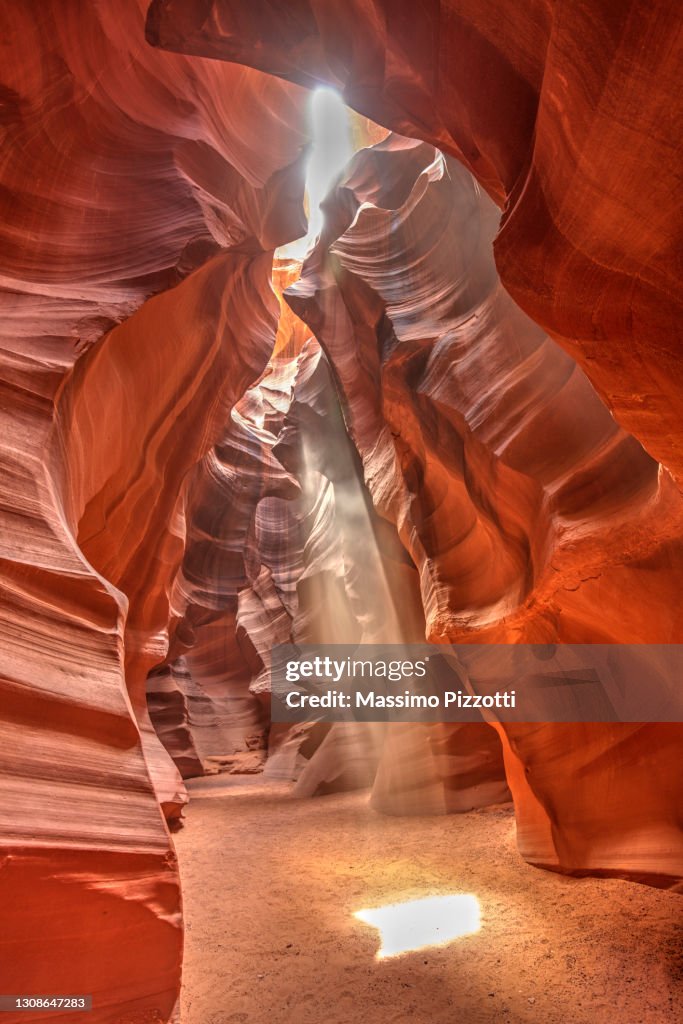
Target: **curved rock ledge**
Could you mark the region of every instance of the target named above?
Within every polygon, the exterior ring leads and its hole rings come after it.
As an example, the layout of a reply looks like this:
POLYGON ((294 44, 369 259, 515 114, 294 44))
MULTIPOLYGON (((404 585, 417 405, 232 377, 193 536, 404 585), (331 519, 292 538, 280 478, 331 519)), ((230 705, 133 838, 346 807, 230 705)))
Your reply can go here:
POLYGON ((324 0, 303 0, 286 6, 274 23, 266 0, 243 5, 227 0, 152 0, 147 23, 147 36, 155 46, 245 64, 309 87, 324 82, 338 87, 349 106, 395 132, 421 139, 458 158, 506 214, 494 248, 502 284, 521 307, 577 360, 622 426, 641 440, 646 449, 680 479, 683 463, 680 411, 683 395, 678 324, 681 320, 680 265, 681 213, 677 201, 683 114, 677 95, 681 38, 679 7, 670 0, 656 0, 645 7, 636 0, 613 0, 482 4, 464 0, 438 0, 420 7, 419 19, 410 5, 392 0, 356 0, 333 8, 324 0))
POLYGON ((184 547, 183 479, 211 446, 235 398, 260 374, 274 344, 278 306, 270 287, 270 249, 303 231, 303 92, 252 71, 153 51, 144 41, 145 3, 129 0, 114 6, 16 1, 4 5, 0 180, 3 321, 0 330, 0 470, 5 484, 0 515, 2 634, 0 679, 3 789, 0 891, 12 954, 0 957, 0 987, 4 992, 92 992, 96 1024, 154 1014, 167 1021, 178 998, 182 944, 179 883, 175 858, 160 807, 175 816, 184 800, 182 782, 148 722, 144 676, 166 654, 170 593, 184 547), (260 135, 263 116, 273 119, 267 142, 260 135))
POLYGON ((93 1024, 174 1018, 183 952, 179 878, 169 830, 187 798, 181 778, 232 752, 251 754, 274 775, 297 776, 301 795, 374 782, 374 806, 392 813, 465 810, 514 795, 520 851, 532 864, 578 874, 611 874, 665 886, 681 886, 680 725, 485 725, 366 732, 269 728, 269 657, 277 640, 446 640, 668 643, 680 639, 683 504, 675 479, 681 471, 681 374, 678 356, 680 229, 677 182, 679 14, 671 3, 547 2, 491 7, 462 0, 425 5, 418 20, 400 2, 296 0, 278 13, 262 0, 162 0, 91 4, 7 0, 0 105, 0 216, 2 320, 0 324, 0 630, 0 896, 12 954, 0 958, 0 991, 91 991, 93 1024), (353 108, 398 133, 353 158, 326 202, 326 228, 298 283, 287 266, 272 285, 273 249, 302 236, 307 86, 335 82, 353 108))

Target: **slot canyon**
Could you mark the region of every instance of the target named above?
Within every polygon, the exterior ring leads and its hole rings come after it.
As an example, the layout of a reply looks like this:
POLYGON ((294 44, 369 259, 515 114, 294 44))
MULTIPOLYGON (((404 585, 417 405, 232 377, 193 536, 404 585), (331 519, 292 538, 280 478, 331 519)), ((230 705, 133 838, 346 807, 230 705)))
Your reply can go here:
POLYGON ((185 1024, 662 1024, 683 1019, 683 722, 675 721, 511 721, 487 713, 467 721, 278 721, 272 711, 273 651, 281 645, 506 645, 548 650, 636 645, 644 652, 683 643, 682 130, 683 16, 671 0, 101 0, 0 0, 1 345, 0 664, 0 996, 91 996, 91 1009, 3 1006, 0 1023, 185 1024))

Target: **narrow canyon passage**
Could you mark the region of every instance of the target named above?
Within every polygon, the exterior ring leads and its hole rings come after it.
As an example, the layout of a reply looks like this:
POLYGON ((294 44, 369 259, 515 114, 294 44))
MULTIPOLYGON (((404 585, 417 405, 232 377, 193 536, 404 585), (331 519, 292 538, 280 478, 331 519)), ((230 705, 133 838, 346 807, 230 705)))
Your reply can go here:
POLYGON ((220 776, 191 780, 185 828, 175 837, 183 888, 186 929, 181 1008, 183 1024, 396 1024, 407 1020, 422 1024, 603 1024, 666 1024, 683 1014, 683 955, 677 895, 619 880, 573 879, 531 868, 517 855, 513 810, 504 805, 461 815, 402 818, 379 815, 369 807, 367 791, 308 800, 291 799, 287 784, 265 782, 261 776, 220 776), (481 930, 444 944, 377 961, 378 931, 353 917, 357 910, 456 893, 473 894, 480 903, 481 930))
POLYGON ((683 416, 680 162, 682 20, 674 0, 435 0, 411 5, 403 0, 0 0, 0 589, 0 1024, 487 1024, 668 1024, 682 1019, 683 907, 683 416))

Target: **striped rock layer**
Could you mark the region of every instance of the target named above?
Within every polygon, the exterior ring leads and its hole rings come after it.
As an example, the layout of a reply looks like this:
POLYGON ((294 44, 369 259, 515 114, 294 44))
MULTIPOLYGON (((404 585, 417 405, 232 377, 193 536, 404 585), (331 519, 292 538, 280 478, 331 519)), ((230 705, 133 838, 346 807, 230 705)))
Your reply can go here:
POLYGON ((93 1023, 173 1019, 181 980, 182 923, 179 879, 170 831, 186 799, 182 778, 239 753, 297 780, 301 794, 373 782, 372 803, 388 813, 455 811, 514 796, 521 854, 534 864, 568 872, 614 874, 666 886, 681 884, 680 725, 434 726, 371 731, 270 728, 269 651, 278 640, 393 641, 676 642, 681 605, 681 364, 678 358, 680 223, 676 210, 680 22, 674 4, 569 0, 490 6, 466 0, 411 5, 380 0, 295 0, 278 10, 261 0, 120 0, 116 5, 5 0, 0 81, 1 278, 0 365, 0 548, 0 896, 4 910, 0 991, 93 993, 93 1023), (273 250, 303 235, 307 89, 319 82, 336 84, 352 108, 396 133, 352 159, 327 199, 324 233, 300 274, 273 270, 273 250))

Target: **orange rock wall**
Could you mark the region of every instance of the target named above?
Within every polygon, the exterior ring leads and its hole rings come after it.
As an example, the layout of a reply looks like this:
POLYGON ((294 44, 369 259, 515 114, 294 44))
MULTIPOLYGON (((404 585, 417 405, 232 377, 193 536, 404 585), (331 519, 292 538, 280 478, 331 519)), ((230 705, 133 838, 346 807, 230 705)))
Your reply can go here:
POLYGON ((96 1022, 169 1018, 178 997, 182 943, 179 883, 175 858, 160 806, 172 816, 183 800, 181 779, 149 726, 144 695, 146 670, 164 657, 168 641, 169 597, 184 547, 184 479, 210 447, 232 404, 263 369, 274 343, 279 308, 270 286, 270 249, 302 231, 302 93, 252 71, 153 51, 144 40, 145 5, 132 0, 112 5, 8 2, 3 5, 0 182, 3 317, 0 327, 0 463, 4 486, 1 519, 0 770, 3 788, 0 875, 4 941, 11 944, 0 959, 0 989, 6 992, 91 992, 96 1022), (261 138, 260 119, 276 112, 267 140, 261 138))
MULTIPOLYGON (((678 589, 683 563, 683 500, 672 480, 611 418, 578 365, 519 310, 499 284, 491 252, 499 214, 465 169, 425 146, 415 147, 390 138, 370 151, 358 153, 327 203, 329 229, 286 297, 318 335, 337 374, 351 435, 362 457, 365 478, 377 508, 394 523, 419 572, 428 639, 434 642, 676 642, 681 609, 678 589), (394 163, 391 195, 369 188, 381 160, 394 163), (396 188, 403 167, 404 189, 396 188)), ((681 725, 594 725, 499 726, 516 809, 520 850, 530 862, 567 871, 625 873, 663 885, 677 884, 683 862, 683 837, 676 822, 681 793, 673 759, 683 740, 681 725)), ((469 727, 445 727, 392 737, 372 795, 376 807, 403 813, 431 804, 444 809, 468 806, 468 788, 484 793, 491 780, 485 770, 468 780, 469 727)))
MULTIPOLYGON (((334 523, 335 469, 323 444, 326 411, 313 372, 295 386, 252 389, 274 352, 293 357, 270 277, 273 248, 303 234, 302 195, 306 85, 336 81, 352 108, 426 145, 393 138, 355 161, 329 207, 326 235, 290 299, 325 349, 373 507, 365 509, 390 587, 412 595, 393 623, 412 637, 426 619, 431 639, 679 640, 682 505, 672 477, 681 472, 677 189, 674 181, 680 20, 672 3, 484 5, 462 0, 413 7, 371 0, 340 5, 294 0, 273 23, 270 4, 154 0, 145 29, 146 4, 5 0, 0 87, 1 417, 0 602, 0 893, 10 954, 0 957, 0 991, 92 991, 95 1023, 173 1017, 180 981, 182 930, 178 872, 165 818, 176 819, 186 798, 180 776, 149 722, 147 689, 166 699, 145 677, 183 656, 209 704, 231 671, 249 730, 266 715, 268 651, 274 638, 321 636, 323 603, 333 595, 344 629, 375 639, 383 627, 361 573, 365 549, 334 523), (216 520, 215 505, 236 465, 243 470, 245 519, 216 520), (305 422, 319 489, 301 501, 296 461, 305 422), (222 650, 212 645, 221 625, 235 630, 222 650), (505 211, 499 228, 495 209, 461 165, 505 211), (227 566, 235 571, 229 588, 215 589, 227 566), (282 522, 294 557, 282 559, 282 522), (461 163, 441 161, 433 144, 461 163)), ((534 863, 563 870, 617 873, 664 885, 681 880, 679 726, 499 726, 523 854, 534 863)), ((373 797, 381 808, 408 811, 415 802, 402 767, 420 761, 435 810, 462 808, 489 780, 500 795, 499 745, 485 726, 462 737, 447 728, 388 744, 373 797)), ((331 785, 346 742, 332 733, 309 742, 321 765, 303 780, 311 791, 331 785)), ((180 674, 166 744, 200 762, 180 674)), ((351 753, 348 778, 366 777, 369 759, 354 767, 351 753)))
MULTIPOLYGON (((675 201, 682 104, 676 101, 681 27, 676 6, 666 0, 650 4, 570 1, 489 7, 466 0, 434 0, 419 9, 382 0, 361 0, 332 8, 321 0, 297 0, 274 25, 265 5, 208 0, 200 10, 188 0, 153 0, 147 22, 149 41, 166 48, 243 63, 310 87, 322 81, 338 86, 349 106, 388 128, 430 143, 459 160, 503 211, 501 224, 467 184, 444 203, 435 198, 463 174, 437 161, 406 201, 412 172, 391 181, 367 160, 348 175, 328 212, 326 235, 290 301, 323 343, 340 383, 352 434, 377 508, 394 522, 419 571, 429 635, 433 639, 671 642, 678 639, 681 538, 681 378, 677 336, 680 317, 680 204, 675 201), (496 267, 468 243, 473 216, 494 250, 496 267), (509 295, 536 321, 525 321, 509 295), (349 227, 360 202, 370 202, 349 227)), ((506 749, 525 857, 563 870, 629 871, 665 885, 680 878, 683 846, 675 810, 682 796, 671 776, 670 751, 680 745, 679 726, 534 728, 532 740, 510 729, 506 749), (572 789, 578 768, 616 812, 601 827, 589 798, 572 789), (545 751, 558 767, 552 775, 539 768, 545 751), (644 758, 661 760, 661 769, 644 770, 644 758), (661 856, 652 857, 652 834, 661 856)))
POLYGON ((419 7, 393 0, 355 0, 333 7, 325 0, 300 0, 287 4, 274 24, 264 0, 243 5, 226 0, 153 0, 148 20, 148 38, 167 48, 246 64, 308 86, 327 81, 340 89, 349 106, 394 131, 425 140, 458 158, 506 213, 494 246, 501 281, 520 306, 576 358, 621 425, 678 477, 683 469, 680 414, 683 388, 679 343, 681 314, 679 169, 683 119, 678 88, 683 27, 675 0, 658 0, 644 5, 636 0, 534 0, 528 3, 483 4, 477 0, 430 0, 419 7))

